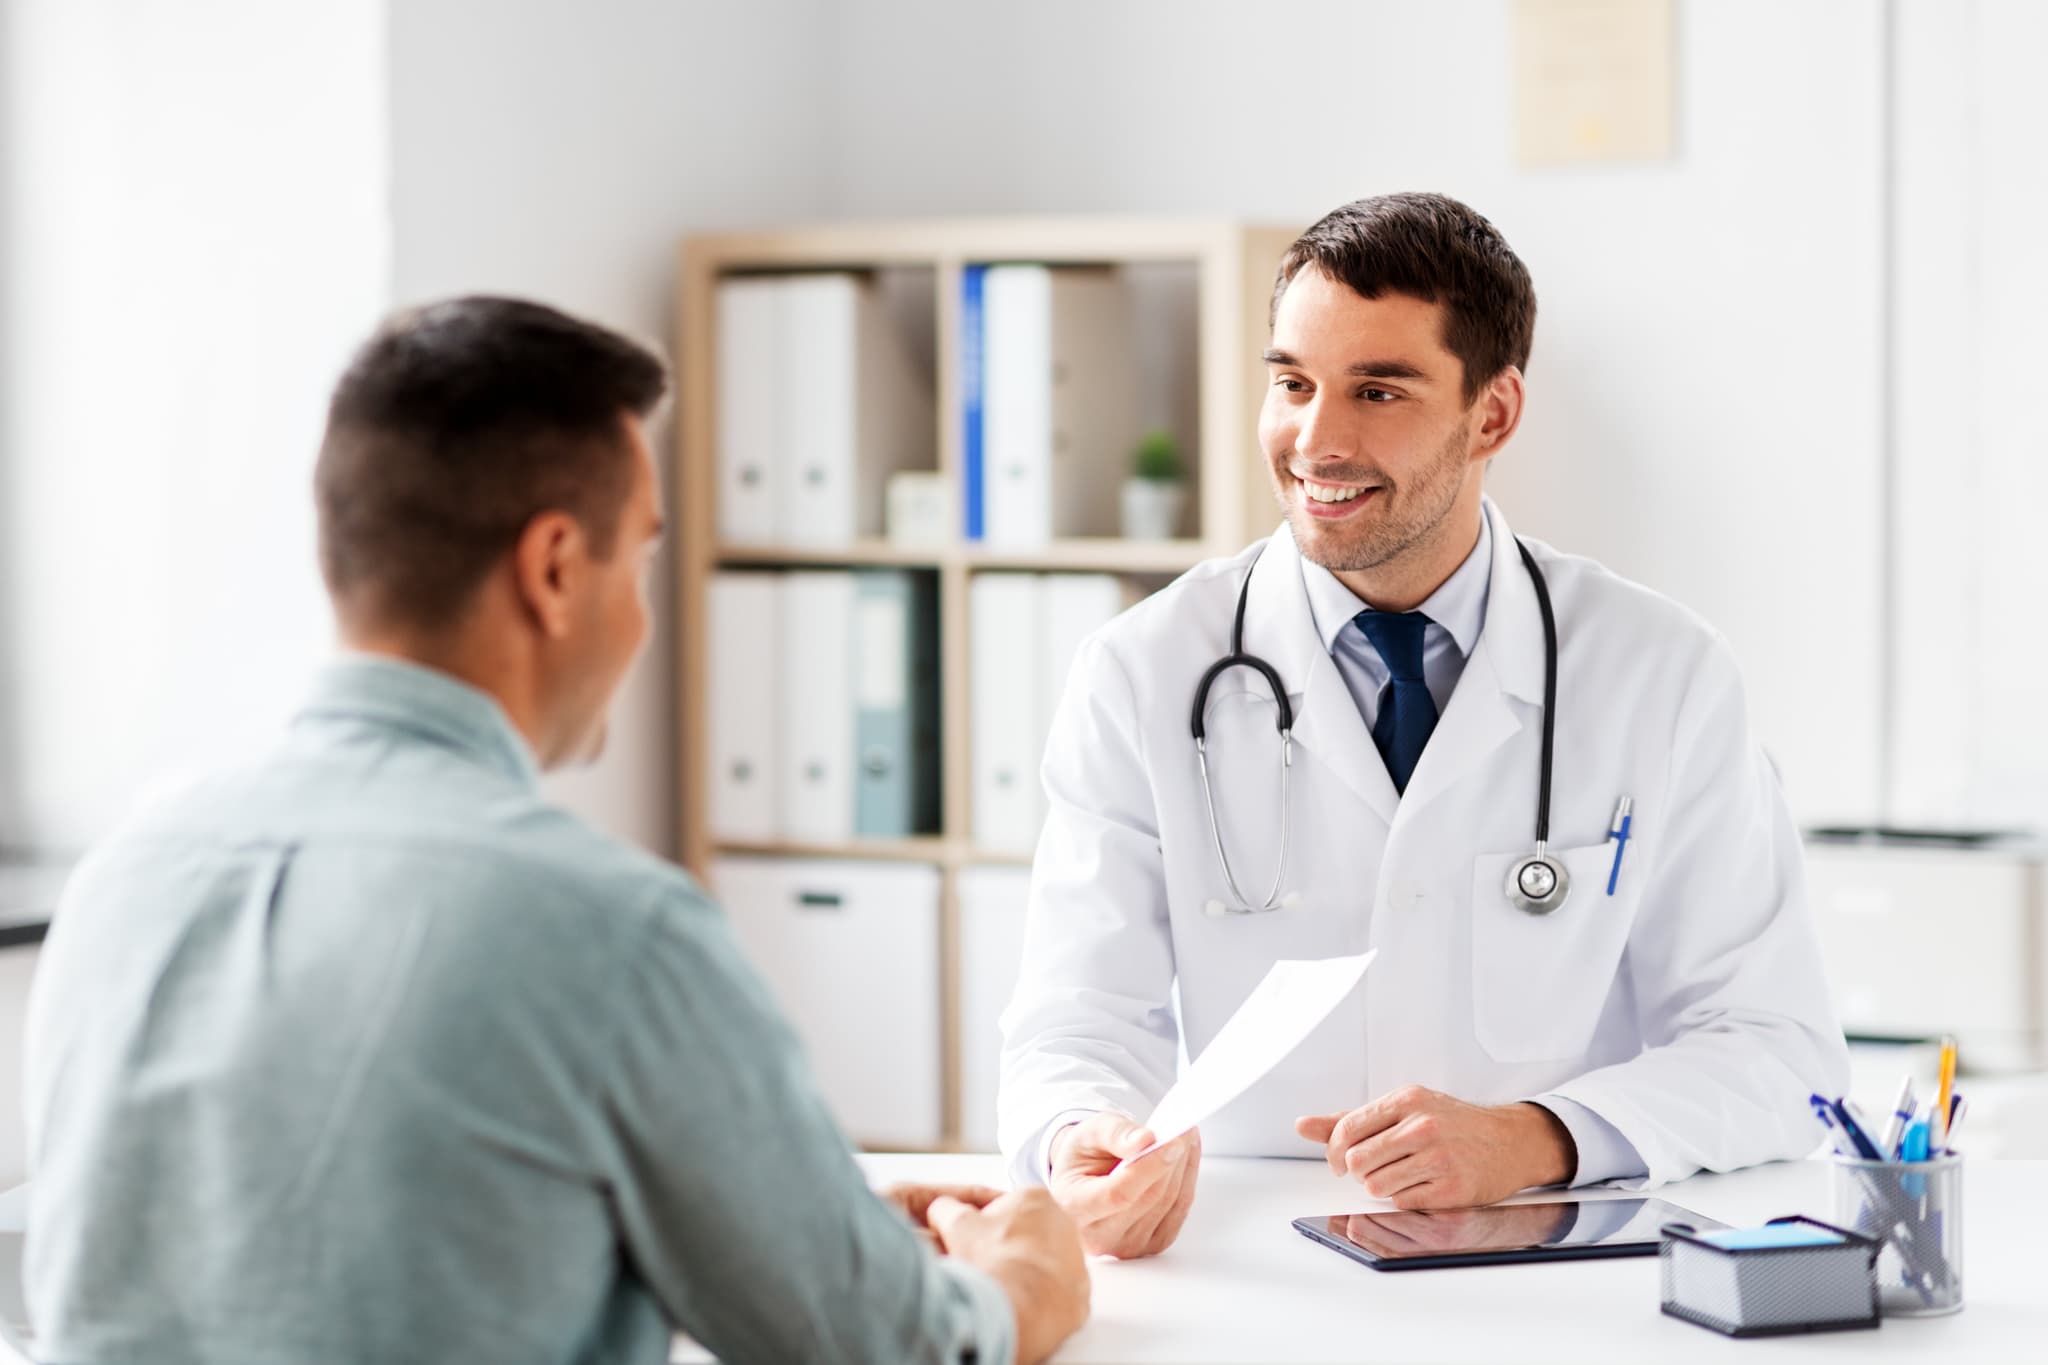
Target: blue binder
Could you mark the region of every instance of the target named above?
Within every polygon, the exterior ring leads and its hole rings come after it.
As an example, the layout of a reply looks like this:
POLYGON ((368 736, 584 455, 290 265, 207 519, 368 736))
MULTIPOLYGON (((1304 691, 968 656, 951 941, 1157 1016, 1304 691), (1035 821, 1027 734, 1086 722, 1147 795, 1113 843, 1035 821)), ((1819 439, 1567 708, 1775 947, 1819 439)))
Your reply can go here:
POLYGON ((984 538, 984 443, 983 398, 984 387, 983 304, 985 265, 966 265, 962 273, 960 378, 963 428, 964 539, 978 542, 984 538))

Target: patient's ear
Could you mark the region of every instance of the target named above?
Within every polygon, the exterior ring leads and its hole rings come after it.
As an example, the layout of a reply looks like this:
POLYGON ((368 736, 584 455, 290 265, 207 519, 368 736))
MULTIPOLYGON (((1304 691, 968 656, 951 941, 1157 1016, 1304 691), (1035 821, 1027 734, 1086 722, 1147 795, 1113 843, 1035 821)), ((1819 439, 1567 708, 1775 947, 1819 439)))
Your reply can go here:
POLYGON ((574 604, 590 570, 589 545, 581 524, 566 511, 546 511, 529 520, 515 546, 513 560, 514 579, 519 600, 536 627, 550 639, 566 637, 575 619, 574 604))

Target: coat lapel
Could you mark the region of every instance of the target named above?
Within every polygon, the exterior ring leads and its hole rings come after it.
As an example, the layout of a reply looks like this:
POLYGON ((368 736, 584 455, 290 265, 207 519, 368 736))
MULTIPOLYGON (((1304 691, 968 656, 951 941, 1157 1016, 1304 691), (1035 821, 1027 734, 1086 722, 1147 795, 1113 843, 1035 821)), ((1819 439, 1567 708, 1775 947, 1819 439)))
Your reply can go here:
POLYGON ((1482 506, 1490 522, 1491 560, 1485 617, 1478 640, 1448 704, 1421 757, 1402 800, 1403 811, 1411 814, 1454 787, 1527 725, 1541 725, 1544 640, 1536 594, 1509 526, 1490 498, 1482 506))

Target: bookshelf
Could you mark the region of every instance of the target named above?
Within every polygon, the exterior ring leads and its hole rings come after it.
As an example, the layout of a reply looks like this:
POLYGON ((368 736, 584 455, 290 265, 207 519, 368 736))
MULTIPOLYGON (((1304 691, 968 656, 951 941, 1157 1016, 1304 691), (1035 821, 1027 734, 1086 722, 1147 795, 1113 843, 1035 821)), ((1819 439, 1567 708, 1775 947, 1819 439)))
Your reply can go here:
POLYGON ((959 1133, 959 874, 967 867, 1029 866, 1029 855, 975 848, 971 807, 968 643, 971 582, 982 571, 1113 574, 1148 592, 1207 558, 1234 553, 1278 523, 1254 433, 1266 376, 1261 358, 1273 270, 1298 229, 1219 220, 1112 217, 982 219, 783 228, 692 236, 682 242, 678 280, 678 444, 672 500, 676 509, 680 859, 706 881, 714 860, 727 855, 916 862, 937 867, 941 877, 939 937, 943 1147, 956 1146, 959 1133), (873 536, 838 545, 727 543, 718 536, 718 285, 726 277, 775 272, 908 271, 931 280, 928 323, 933 354, 937 469, 958 498, 965 458, 960 411, 961 281, 968 264, 1012 263, 1177 269, 1192 284, 1192 405, 1197 435, 1189 450, 1195 535, 1161 542, 1099 537, 1056 539, 1030 550, 988 546, 959 536, 934 544, 899 544, 873 536), (871 568, 930 570, 938 586, 942 827, 933 836, 824 843, 719 842, 707 816, 709 739, 707 591, 721 569, 871 568))

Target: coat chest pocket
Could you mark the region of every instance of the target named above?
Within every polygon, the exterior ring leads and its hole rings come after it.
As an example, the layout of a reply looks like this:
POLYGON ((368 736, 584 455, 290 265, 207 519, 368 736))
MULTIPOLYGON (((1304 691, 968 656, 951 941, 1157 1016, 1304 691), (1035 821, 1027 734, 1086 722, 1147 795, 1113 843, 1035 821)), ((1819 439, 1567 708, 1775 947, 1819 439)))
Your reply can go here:
POLYGON ((1612 897, 1605 893, 1615 845, 1607 843, 1554 851, 1570 877, 1570 892, 1564 904, 1548 915, 1531 914, 1515 906, 1505 894, 1509 871, 1531 851, 1481 855, 1475 862, 1471 904, 1473 993, 1476 1041, 1497 1062, 1524 1062, 1564 1059, 1585 1054, 1612 989, 1636 911, 1637 889, 1627 876, 1612 897))

